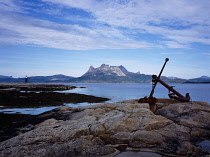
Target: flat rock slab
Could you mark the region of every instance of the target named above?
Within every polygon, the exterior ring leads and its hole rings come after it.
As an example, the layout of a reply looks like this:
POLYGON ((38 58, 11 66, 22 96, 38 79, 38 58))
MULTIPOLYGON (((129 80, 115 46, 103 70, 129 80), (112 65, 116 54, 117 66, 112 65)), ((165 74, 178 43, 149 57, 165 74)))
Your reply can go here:
POLYGON ((198 102, 180 103, 164 105, 164 108, 160 108, 157 115, 150 111, 148 103, 136 103, 136 101, 124 101, 126 102, 114 103, 105 103, 83 107, 71 108, 65 106, 43 114, 38 116, 39 118, 44 117, 44 121, 34 124, 30 131, 27 132, 0 143, 0 156, 39 156, 43 157, 54 156, 95 156, 114 156, 120 151, 124 151, 128 150, 154 152, 169 156, 205 156, 209 155, 209 152, 196 145, 199 140, 206 139, 210 136, 208 125, 210 127, 210 121, 202 122, 202 125, 197 125, 198 119, 195 124, 192 122, 195 113, 201 114, 209 112, 210 104, 198 102), (185 116, 189 105, 194 105, 195 106, 190 108, 189 113, 193 116, 185 116), (172 112, 180 116, 177 122, 174 118, 172 114, 172 112))

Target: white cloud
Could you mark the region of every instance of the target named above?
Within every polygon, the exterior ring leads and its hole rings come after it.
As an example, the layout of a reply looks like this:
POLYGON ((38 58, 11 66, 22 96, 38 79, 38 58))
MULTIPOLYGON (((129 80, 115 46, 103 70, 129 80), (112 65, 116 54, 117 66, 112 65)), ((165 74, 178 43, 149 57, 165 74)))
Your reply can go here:
POLYGON ((210 53, 201 53, 204 55, 210 56, 210 53))
POLYGON ((14 0, 1 0, 0 5, 1 11, 5 11, 18 12, 22 12, 24 11, 20 8, 22 7, 17 6, 13 1, 14 0))
MULTIPOLYGON (((100 31, 94 30, 76 25, 58 24, 51 22, 40 20, 24 18, 17 15, 14 19, 6 15, 0 19, 1 24, 0 25, 0 29, 9 31, 11 35, 9 37, 3 36, 0 38, 1 42, 9 42, 15 44, 31 44, 48 47, 63 49, 79 50, 94 49, 105 49, 136 48, 142 48, 151 47, 152 45, 145 42, 134 41, 130 40, 125 40, 111 39, 101 36, 100 31)), ((104 31, 103 30, 104 36, 108 36, 108 34, 113 37, 123 37, 117 30, 113 29, 114 30, 104 31)))
POLYGON ((44 0, 47 1, 57 3, 86 10, 87 11, 91 12, 94 17, 99 21, 110 25, 116 27, 122 27, 132 29, 137 29, 141 33, 145 33, 156 34, 161 35, 168 39, 172 39, 176 42, 183 43, 190 43, 197 42, 206 44, 210 43, 203 37, 206 36, 210 37, 210 35, 203 32, 207 29, 209 33, 210 17, 209 18, 210 11, 208 7, 210 5, 210 1, 206 0, 201 1, 197 0, 190 0, 186 1, 180 0, 162 0, 158 1, 154 0, 149 1, 143 0, 130 0, 126 1, 106 0, 102 1, 92 0, 88 0, 80 1, 76 3, 72 0, 58 1, 60 0, 44 0))
MULTIPOLYGON (((25 2, 21 1, 17 4, 17 1, 7 0, 3 0, 0 4, 1 11, 9 13, 0 18, 0 28, 2 31, 1 42, 7 42, 15 44, 29 44, 55 48, 79 50, 96 49, 123 49, 160 47, 175 48, 186 48, 192 43, 210 44, 210 18, 209 16, 210 12, 208 8, 210 1, 206 0, 202 0, 202 4, 199 0, 189 0, 185 1, 181 0, 158 0, 160 1, 153 0, 149 1, 145 0, 124 0, 126 1, 108 0, 99 1, 97 0, 84 0, 75 2, 75 0, 41 0, 48 3, 45 5, 54 6, 53 8, 45 8, 45 13, 49 14, 53 12, 53 15, 60 15, 64 20, 81 21, 88 23, 88 27, 77 24, 61 24, 45 20, 37 19, 30 17, 27 7, 20 7, 25 2), (62 15, 62 7, 67 8, 76 8, 84 10, 94 17, 89 20, 86 18, 80 20, 70 15, 62 15), (160 36, 163 41, 159 43, 143 39, 138 35, 155 35, 160 36), (17 15, 20 11, 22 15, 17 15), (157 43, 155 45, 150 43, 157 43), (25 17, 22 16, 25 13, 25 17)), ((157 41, 161 39, 153 39, 157 41)))
POLYGON ((171 48, 186 48, 189 46, 187 45, 181 44, 177 42, 173 41, 165 41, 161 42, 165 44, 163 45, 166 45, 166 47, 171 48))

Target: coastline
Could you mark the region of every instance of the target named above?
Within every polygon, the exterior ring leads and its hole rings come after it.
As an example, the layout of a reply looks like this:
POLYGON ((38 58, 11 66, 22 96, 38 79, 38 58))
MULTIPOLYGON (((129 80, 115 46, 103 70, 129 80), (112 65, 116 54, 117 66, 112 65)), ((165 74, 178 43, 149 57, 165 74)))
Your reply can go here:
MULTIPOLYGON (((65 85, 59 84, 44 84, 22 83, 0 83, 0 110, 4 109, 21 108, 19 109, 28 108, 53 107, 53 106, 57 107, 64 106, 64 103, 85 103, 83 102, 92 103, 99 103, 104 102, 110 100, 107 98, 97 97, 95 96, 82 94, 72 93, 59 93, 55 91, 62 91, 74 89, 78 87, 74 86, 65 85)), ((34 119, 35 115, 15 113, 8 113, 0 112, 1 121, 0 124, 1 128, 0 131, 1 135, 0 137, 0 141, 3 141, 12 137, 17 136, 20 132, 16 129, 30 123, 38 123, 39 120, 34 119)), ((84 87, 80 87, 78 88, 86 88, 84 87)))
MULTIPOLYGON (((81 103, 85 102, 92 103, 97 103, 107 101, 110 99, 106 98, 98 97, 90 95, 73 93, 57 92, 58 91, 62 91, 69 90, 77 88, 76 86, 72 86, 59 84, 42 84, 22 83, 1 83, 0 86, 0 103, 1 109, 6 108, 24 108, 50 106, 61 106, 65 104, 63 103, 81 103)), ((81 87, 79 88, 83 88, 85 87, 81 87)))
MULTIPOLYGON (((94 105, 73 107, 63 106, 43 113, 38 115, 10 114, 0 114, 0 116, 5 120, 0 122, 2 127, 0 142, 0 153, 3 157, 8 155, 19 156, 81 156, 104 156, 109 157, 120 156, 120 152, 134 151, 139 152, 153 152, 159 156, 163 155, 168 156, 199 156, 208 157, 210 150, 203 149, 199 143, 205 141, 209 142, 210 132, 210 104, 202 101, 181 102, 164 98, 164 99, 157 98, 156 107, 156 112, 151 112, 149 103, 138 103, 138 99, 132 99, 114 103, 102 103, 94 105)), ((16 93, 18 92, 30 95, 31 92, 10 91, 6 90, 5 93, 13 92, 16 93)), ((81 99, 81 94, 76 99, 81 99)), ((91 95, 85 98, 90 99, 91 95)), ((42 93, 52 93, 46 91, 42 93)))
POLYGON ((207 140, 209 140, 210 133, 209 129, 210 123, 210 104, 205 102, 179 102, 168 99, 158 99, 157 104, 157 109, 156 113, 151 112, 148 103, 138 103, 138 100, 130 100, 114 103, 103 103, 95 105, 77 107, 73 108, 65 106, 44 113, 31 118, 25 125, 18 127, 19 135, 4 141, 0 142, 0 153, 4 156, 10 155, 25 156, 71 156, 106 156, 113 157, 121 152, 128 151, 133 151, 142 152, 140 151, 154 152, 161 155, 170 156, 200 156, 207 157, 210 153, 208 150, 203 149, 197 143, 207 140))

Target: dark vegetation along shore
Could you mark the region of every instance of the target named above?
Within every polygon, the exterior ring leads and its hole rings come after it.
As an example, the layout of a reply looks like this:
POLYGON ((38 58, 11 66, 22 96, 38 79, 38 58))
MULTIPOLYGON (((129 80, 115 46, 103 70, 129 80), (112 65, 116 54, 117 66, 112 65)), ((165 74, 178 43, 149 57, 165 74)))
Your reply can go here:
MULTIPOLYGON (((0 109, 11 108, 33 108, 51 106, 61 106, 65 103, 81 103, 85 102, 92 103, 96 103, 103 102, 109 100, 108 98, 97 97, 88 95, 72 93, 66 93, 52 92, 55 91, 59 91, 68 90, 76 88, 75 86, 70 86, 55 84, 42 84, 22 83, 0 83, 0 109)), ((34 118, 37 117, 33 115, 21 114, 12 114, 0 113, 0 141, 2 141, 17 135, 18 133, 17 128, 22 126, 28 124, 29 122, 34 124, 40 122, 41 118, 34 118)))
MULTIPOLYGON (((4 157, 13 156, 21 157, 23 156, 38 157, 36 156, 45 157, 53 156, 58 157, 78 157, 76 156, 85 157, 90 156, 95 157, 99 156, 108 157, 120 156, 120 152, 130 151, 141 152, 154 152, 155 156, 188 157, 194 156, 197 157, 210 157, 209 149, 205 149, 198 144, 201 142, 210 140, 210 104, 205 102, 196 101, 192 102, 183 102, 167 99, 157 99, 154 105, 156 106, 154 112, 150 110, 151 104, 145 103, 138 103, 138 100, 130 100, 114 103, 105 103, 73 108, 67 106, 63 106, 36 116, 21 115, 26 117, 22 120, 21 117, 14 117, 18 120, 7 126, 9 135, 15 132, 12 136, 6 138, 6 133, 4 138, 0 144, 0 156, 4 157)), ((3 115, 6 122, 9 115, 3 115)))
POLYGON ((9 83, 7 84, 0 84, 0 106, 3 108, 7 108, 14 107, 19 108, 28 107, 28 108, 32 107, 53 106, 60 106, 64 104, 65 103, 76 103, 89 102, 87 103, 103 102, 108 100, 110 99, 98 97, 88 95, 72 93, 64 93, 54 92, 52 91, 57 91, 73 89, 77 87, 73 86, 69 86, 56 84, 43 84, 13 83, 9 83))

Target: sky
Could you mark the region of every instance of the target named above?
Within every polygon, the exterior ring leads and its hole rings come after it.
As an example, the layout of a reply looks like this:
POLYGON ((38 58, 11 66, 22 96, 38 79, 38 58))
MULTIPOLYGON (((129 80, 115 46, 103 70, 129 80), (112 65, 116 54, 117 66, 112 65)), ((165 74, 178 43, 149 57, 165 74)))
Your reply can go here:
POLYGON ((45 76, 59 74, 63 74, 69 76, 80 77, 87 71, 91 65, 96 68, 103 64, 108 64, 112 66, 118 66, 123 65, 129 72, 139 72, 145 74, 157 74, 158 76, 166 57, 170 59, 166 66, 162 75, 167 76, 171 76, 188 79, 203 76, 210 76, 210 0, 99 0, 0 0, 0 75, 17 77, 34 76, 45 76))

